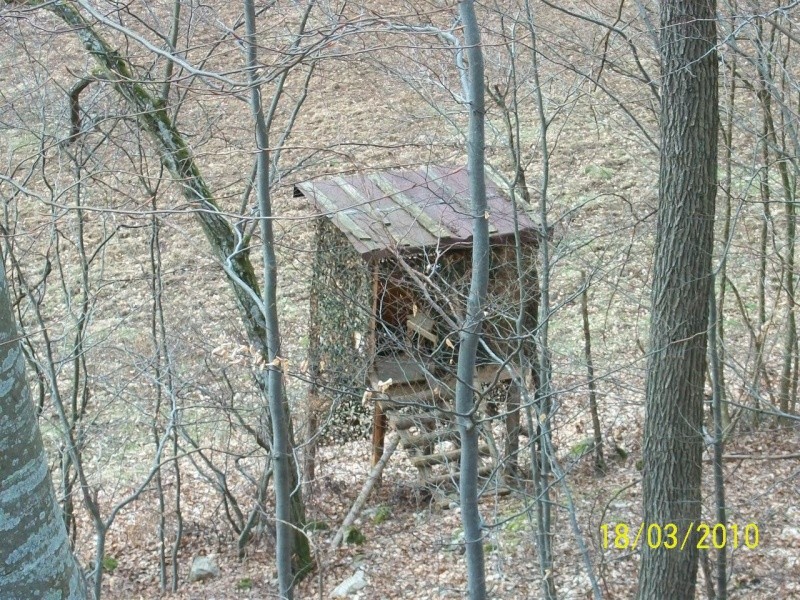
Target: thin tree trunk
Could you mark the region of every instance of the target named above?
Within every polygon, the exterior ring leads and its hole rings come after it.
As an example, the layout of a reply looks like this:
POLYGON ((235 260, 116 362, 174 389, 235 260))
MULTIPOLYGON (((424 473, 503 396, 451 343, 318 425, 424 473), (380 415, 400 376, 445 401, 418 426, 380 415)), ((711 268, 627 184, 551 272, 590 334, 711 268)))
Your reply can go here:
POLYGON ((761 419, 760 386, 762 374, 766 377, 764 362, 764 347, 766 339, 766 297, 768 284, 767 279, 767 258, 769 223, 773 220, 770 211, 771 197, 769 148, 770 138, 771 98, 767 85, 771 69, 771 54, 763 52, 763 37, 762 23, 757 24, 759 54, 756 65, 759 72, 759 85, 757 96, 762 107, 762 131, 760 142, 763 167, 760 172, 760 190, 763 207, 763 214, 760 232, 759 276, 758 285, 758 304, 759 326, 756 332, 755 349, 756 353, 753 377, 753 391, 754 405, 753 420, 756 427, 761 419))
MULTIPOLYGON (((724 420, 721 372, 722 368, 718 351, 716 300, 713 283, 709 300, 709 361, 712 385, 712 405, 714 429, 713 439, 714 467, 714 485, 716 512, 716 523, 727 527, 723 462, 725 426, 724 420)), ((722 548, 717 550, 716 573, 717 584, 716 595, 717 600, 727 600, 727 552, 724 544, 722 548)))
POLYGON ((584 282, 584 288, 581 295, 581 306, 584 340, 584 351, 587 368, 587 382, 589 393, 589 406, 593 427, 594 443, 595 471, 598 473, 605 473, 605 464, 603 451, 601 427, 599 419, 596 394, 596 388, 594 378, 594 371, 591 350, 591 339, 588 306, 588 287, 589 283, 584 273, 582 273, 582 278, 584 282))
POLYGON ((541 266, 538 272, 540 297, 537 340, 539 365, 539 384, 536 390, 537 423, 539 456, 534 458, 533 472, 537 520, 537 541, 542 592, 545 600, 555 600, 556 596, 552 550, 552 526, 550 486, 551 462, 550 458, 551 442, 552 407, 551 362, 549 347, 550 292, 550 256, 548 214, 549 168, 548 123, 539 74, 536 24, 530 2, 526 0, 525 5, 528 28, 531 36, 531 62, 536 105, 539 120, 540 148, 542 159, 542 171, 538 215, 540 223, 539 248, 541 266))
MULTIPOLYGON (((251 95, 251 106, 254 118, 257 147, 257 168, 255 185, 259 209, 264 275, 264 286, 262 303, 266 332, 268 360, 264 374, 266 380, 272 428, 272 453, 275 496, 276 548, 276 563, 279 587, 279 595, 282 600, 293 600, 292 552, 294 545, 294 536, 291 501, 292 489, 289 460, 292 454, 287 423, 291 416, 285 412, 286 406, 284 384, 284 362, 280 355, 281 348, 277 303, 277 263, 275 251, 270 190, 270 172, 269 133, 261 97, 261 88, 257 81, 258 65, 254 0, 244 0, 246 63, 251 95)), ((301 493, 298 486, 295 493, 301 493)))
MULTIPOLYGON (((535 285, 529 289, 530 274, 525 271, 523 245, 519 230, 519 208, 518 196, 522 198, 526 206, 531 207, 531 199, 525 176, 525 171, 521 162, 519 106, 517 95, 518 85, 517 79, 516 54, 513 42, 509 39, 507 45, 510 64, 510 75, 512 83, 509 90, 512 97, 511 106, 507 104, 505 95, 487 85, 486 90, 501 110, 506 128, 507 142, 514 169, 514 180, 510 182, 509 188, 513 209, 513 215, 515 250, 515 264, 519 287, 519 300, 517 316, 515 320, 515 333, 518 340, 526 340, 525 344, 521 342, 517 351, 519 370, 519 381, 512 382, 507 398, 506 433, 504 463, 504 474, 509 483, 519 475, 518 455, 519 451, 519 436, 521 431, 522 399, 529 396, 525 381, 526 374, 538 369, 535 345, 532 341, 532 333, 537 330, 538 312, 538 289, 535 285)), ((538 272, 533 279, 538 280, 538 272)))
MULTIPOLYGON (((784 205, 786 225, 786 253, 782 258, 783 278, 784 290, 787 296, 786 303, 786 327, 784 341, 782 370, 778 397, 780 411, 788 414, 791 394, 794 360, 794 351, 797 336, 794 306, 795 300, 795 279, 794 275, 795 257, 796 217, 795 212, 793 188, 786 161, 787 157, 784 148, 779 142, 771 112, 771 102, 766 102, 764 106, 765 116, 765 124, 771 141, 778 156, 777 167, 781 178, 781 182, 784 195, 784 205)), ((765 154, 768 159, 769 154, 765 149, 765 154)))
POLYGON ((763 211, 760 234, 758 280, 757 286, 758 294, 758 324, 754 337, 755 360, 752 378, 752 395, 754 399, 754 406, 756 410, 753 414, 753 422, 757 425, 760 419, 760 385, 763 368, 763 354, 764 338, 766 334, 766 319, 767 255, 769 223, 771 219, 770 210, 770 192, 768 154, 766 132, 762 140, 762 154, 765 162, 761 171, 760 189, 763 211))
MULTIPOLYGON (((781 180, 781 186, 783 191, 786 228, 786 254, 781 257, 782 281, 787 297, 785 313, 786 327, 784 338, 783 358, 778 397, 779 407, 782 412, 788 413, 792 386, 794 359, 794 351, 797 336, 794 306, 795 281, 794 276, 796 226, 793 187, 787 165, 787 154, 777 134, 772 109, 772 91, 774 87, 771 82, 772 77, 771 60, 774 44, 774 29, 769 44, 769 50, 765 52, 763 48, 764 42, 760 38, 758 64, 761 83, 758 93, 763 113, 762 142, 761 146, 764 169, 762 177, 763 194, 768 202, 769 196, 768 168, 771 160, 769 147, 770 143, 778 158, 776 164, 781 180)), ((766 254, 766 246, 762 243, 762 249, 766 254)), ((762 262, 767 260, 762 256, 762 262)))
MULTIPOLYGON (((790 412, 790 399, 792 392, 794 375, 793 370, 795 359, 794 355, 797 337, 796 322, 794 307, 795 285, 794 274, 795 252, 795 233, 796 229, 794 200, 789 198, 785 201, 787 249, 785 263, 784 285, 787 296, 786 305, 786 328, 784 340, 782 373, 779 391, 779 407, 781 412, 785 414, 790 412)), ((786 418, 782 418, 781 422, 786 422, 786 418)))
MULTIPOLYGON (((175 53, 176 51, 180 25, 181 3, 182 0, 173 0, 173 8, 172 19, 168 43, 168 49, 171 53, 175 53)), ((166 65, 164 73, 164 79, 161 90, 161 99, 164 104, 168 103, 175 61, 168 59, 166 65)))
MULTIPOLYGON (((726 400, 725 369, 726 356, 725 341, 724 314, 726 294, 727 270, 727 246, 731 237, 732 215, 732 201, 733 141, 734 111, 736 95, 736 54, 731 59, 730 87, 727 107, 728 111, 727 120, 727 125, 723 131, 723 137, 725 141, 725 172, 724 179, 725 201, 725 213, 723 223, 722 239, 725 246, 723 250, 725 254, 721 259, 718 277, 719 283, 719 294, 717 310, 717 333, 720 370, 719 375, 719 382, 721 398, 723 427, 726 435, 731 423, 729 406, 726 400)), ((732 29, 735 25, 735 18, 730 25, 732 29)))
POLYGON ((484 142, 484 64, 480 38, 473 0, 461 0, 459 4, 468 61, 469 123, 468 162, 473 230, 471 281, 466 313, 460 336, 455 405, 461 441, 460 478, 461 515, 465 536, 468 590, 470 600, 486 599, 486 590, 482 524, 478 503, 478 479, 479 460, 475 397, 473 385, 477 350, 482 326, 485 300, 487 293, 490 255, 485 182, 484 142))
MULTIPOLYGON (((163 392, 163 368, 162 361, 168 363, 168 359, 162 351, 166 345, 165 340, 160 338, 159 319, 163 306, 161 302, 162 289, 159 222, 155 212, 157 208, 155 190, 148 190, 151 194, 151 205, 153 212, 151 219, 151 234, 149 242, 151 308, 150 317, 150 333, 153 349, 154 403, 151 430, 154 445, 157 451, 163 431, 160 417, 162 408, 163 392)), ((155 477, 155 487, 158 507, 157 539, 159 563, 159 584, 161 593, 166 592, 167 580, 166 539, 166 504, 162 474, 160 467, 155 477)))
POLYGON ((638 600, 685 600, 694 598, 698 568, 697 529, 701 516, 701 492, 703 400, 714 227, 717 174, 718 96, 718 68, 716 50, 716 0, 686 0, 661 3, 661 155, 659 179, 659 209, 654 260, 650 344, 646 383, 646 408, 643 453, 643 524, 676 524, 679 540, 688 539, 680 550, 641 545, 638 600))

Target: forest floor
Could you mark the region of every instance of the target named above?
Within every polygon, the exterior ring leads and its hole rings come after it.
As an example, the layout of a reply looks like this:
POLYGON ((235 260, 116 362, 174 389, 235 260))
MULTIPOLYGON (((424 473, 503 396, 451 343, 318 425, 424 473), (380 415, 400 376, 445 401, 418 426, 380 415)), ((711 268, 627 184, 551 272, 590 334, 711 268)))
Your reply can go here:
MULTIPOLYGON (((565 16, 545 10, 543 78, 551 114, 550 220, 553 227, 551 346, 559 411, 554 415, 556 455, 567 475, 564 482, 552 482, 554 575, 560 599, 591 599, 592 587, 584 568, 583 548, 589 555, 605 599, 633 598, 640 552, 603 546, 602 527, 623 524, 636 531, 641 519, 640 463, 651 255, 657 190, 658 154, 614 104, 578 76, 558 65, 562 57, 580 68, 580 58, 554 45, 575 32, 565 16), (590 278, 589 299, 596 378, 608 469, 604 476, 594 474, 591 456, 577 457, 575 450, 590 433, 579 299, 586 275, 590 278)), ((379 46, 368 61, 354 37, 354 53, 320 63, 284 157, 288 165, 312 145, 314 158, 275 187, 281 288, 278 297, 285 353, 299 377, 288 379, 288 391, 302 431, 307 388, 302 367, 307 355, 312 209, 291 194, 294 182, 327 175, 431 163, 464 164, 464 138, 440 116, 464 114, 427 71, 402 54, 407 47, 379 46), (433 92, 425 99, 411 84, 433 92)), ((329 543, 369 473, 370 443, 364 440, 321 447, 307 517, 330 528, 311 534, 317 567, 297 588, 298 599, 328 598, 335 586, 361 569, 368 585, 350 597, 365 600, 463 598, 466 582, 457 497, 438 502, 419 489, 416 472, 403 450, 396 451, 356 525, 364 542, 331 549, 329 543)), ((92 448, 97 487, 110 497, 121 498, 152 458, 148 414, 152 393, 143 358, 150 352, 147 273, 149 225, 127 205, 107 219, 122 232, 105 246, 108 284, 98 299, 93 325, 115 343, 86 352, 92 372, 98 449, 92 448)), ((114 558, 104 577, 104 598, 116 600, 276 598, 273 539, 268 528, 248 544, 242 560, 218 492, 185 461, 181 494, 184 528, 178 563, 180 585, 176 594, 159 591, 156 504, 149 492, 121 512, 108 534, 106 556, 114 558), (214 555, 221 574, 203 583, 186 582, 193 558, 214 555)), ((768 418, 756 428, 743 419, 727 446, 724 466, 728 521, 739 528, 739 548, 729 548, 730 599, 800 598, 800 427, 776 425, 768 418), (750 523, 758 527, 758 541, 744 547, 744 530, 750 523)), ((212 399, 229 397, 220 373, 231 380, 230 402, 259 404, 251 382, 246 345, 227 284, 175 187, 158 199, 175 212, 162 215, 165 305, 173 356, 187 407, 218 410, 212 399)), ((210 94, 188 95, 178 122, 198 144, 198 161, 224 207, 235 213, 251 160, 252 131, 242 103, 210 94)), ((486 565, 490 598, 506 600, 541 597, 529 505, 532 489, 523 478, 507 496, 485 492, 480 506, 486 526, 486 565)), ((756 231, 761 227, 757 209, 745 202, 730 250, 729 268, 751 310, 754 304, 756 231)), ((521 133, 531 189, 539 187, 538 124, 529 87, 525 89, 521 133)), ((741 372, 752 366, 752 347, 732 299, 724 313, 729 354, 740 358, 741 372)), ((488 155, 493 165, 510 172, 500 113, 491 104, 488 155)), ((621 97, 650 131, 655 130, 645 87, 618 81, 621 97)), ((86 55, 57 38, 36 61, 55 61, 54 78, 67 90, 72 80, 59 62, 72 51, 77 65, 86 55)), ((227 469, 229 414, 200 430, 227 469)), ((13 53, 0 57, 0 74, 7 89, 24 88, 28 64, 6 65, 13 53)), ((704 452, 703 520, 714 524, 710 453, 704 452)), ((81 513, 78 547, 85 564, 92 562, 92 523, 81 513)), ((19 228, 45 232, 50 208, 25 212, 19 228)), ((735 403, 750 404, 746 377, 728 379, 728 395, 735 403)), ((764 353, 774 383, 781 351, 774 341, 764 353)), ((100 211, 86 215, 87 236, 108 226, 100 211)), ((234 496, 251 501, 253 488, 240 479, 230 482, 234 496)), ((234 23, 239 6, 218 7, 220 18, 234 23)), ((449 55, 430 70, 453 71, 449 55)), ((773 273, 770 290, 777 298, 781 283, 773 273)), ((750 186, 747 173, 738 191, 745 197, 750 186)), ((43 419, 50 448, 59 447, 43 419)), ((236 450, 253 442, 243 433, 236 450)), ((698 589, 707 589, 701 568, 698 589)), ((612 19, 618 4, 606 3, 612 19)), ((489 75, 502 76, 502 65, 489 75)))
MULTIPOLYGON (((295 591, 298 598, 328 598, 334 588, 361 568, 368 585, 350 597, 365 599, 419 599, 462 598, 466 582, 461 529, 456 497, 449 504, 427 498, 416 485, 416 471, 399 449, 384 473, 382 486, 372 494, 355 526, 364 536, 363 542, 330 549, 330 541, 366 479, 369 462, 368 443, 353 443, 321 449, 320 471, 325 473, 315 486, 308 517, 331 528, 312 535, 318 567, 295 591)), ((727 447, 727 455, 748 457, 725 461, 728 522, 740 528, 739 548, 729 548, 730 598, 767 600, 800 597, 800 516, 797 460, 779 458, 800 447, 797 431, 765 431, 740 435, 727 447), (750 538, 751 549, 744 546, 743 530, 751 523, 758 527, 758 540, 750 538)), ((639 453, 633 451, 624 459, 611 457, 606 475, 595 476, 590 455, 570 465, 568 480, 581 537, 577 538, 570 524, 563 488, 554 485, 554 534, 555 578, 561 599, 578 600, 592 598, 592 587, 585 573, 580 544, 585 544, 596 568, 604 598, 625 600, 634 596, 640 552, 603 546, 602 525, 626 524, 634 530, 641 523, 639 453)), ((274 598, 276 588, 271 537, 267 535, 250 545, 245 559, 237 559, 236 539, 220 521, 219 507, 208 505, 186 525, 180 571, 186 577, 191 556, 215 555, 222 575, 204 583, 182 583, 179 592, 166 597, 188 599, 274 598)), ((495 496, 488 490, 480 505, 486 525, 486 558, 489 598, 508 600, 541 597, 531 526, 525 510, 526 493, 495 496)), ((156 555, 153 541, 136 534, 136 529, 148 526, 137 519, 135 525, 126 518, 119 525, 107 552, 119 558, 119 566, 107 578, 107 599, 159 598, 153 564, 156 555)), ((714 523, 712 497, 707 493, 704 501, 703 522, 714 523)), ((705 462, 705 490, 711 490, 709 462, 705 462)), ((189 505, 202 487, 189 489, 185 501, 189 505)), ((698 586, 704 590, 706 581, 701 569, 698 586)), ((707 556, 713 563, 716 554, 712 548, 707 556)), ((625 442, 633 444, 634 430, 625 442)))

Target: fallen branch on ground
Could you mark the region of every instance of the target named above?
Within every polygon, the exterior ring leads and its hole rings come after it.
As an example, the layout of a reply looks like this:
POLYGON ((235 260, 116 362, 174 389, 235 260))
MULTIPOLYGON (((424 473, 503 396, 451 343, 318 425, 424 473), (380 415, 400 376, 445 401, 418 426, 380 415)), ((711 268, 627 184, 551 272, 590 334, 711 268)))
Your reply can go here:
POLYGON ((379 480, 383 470, 397 447, 400 439, 398 435, 394 435, 388 442, 380 459, 377 464, 373 467, 361 491, 344 520, 341 526, 337 531, 331 542, 331 548, 337 548, 342 541, 347 528, 351 526, 358 516, 375 485, 379 480))

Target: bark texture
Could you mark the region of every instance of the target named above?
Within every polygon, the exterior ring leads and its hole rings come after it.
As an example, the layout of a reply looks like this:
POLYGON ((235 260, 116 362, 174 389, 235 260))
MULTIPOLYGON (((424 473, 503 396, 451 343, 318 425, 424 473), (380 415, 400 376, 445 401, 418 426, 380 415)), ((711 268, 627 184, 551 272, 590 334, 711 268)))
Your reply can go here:
POLYGON ((643 543, 638 596, 640 600, 688 600, 695 596, 698 559, 695 534, 701 515, 702 416, 708 306, 716 190, 718 109, 715 0, 662 1, 661 6, 661 38, 662 82, 661 105, 661 156, 659 180, 659 211, 654 265, 649 362, 646 381, 646 414, 644 438, 643 477, 644 524, 675 525, 679 528, 678 543, 684 547, 651 549, 643 543))
POLYGON ((87 52, 94 58, 100 75, 109 82, 136 115, 142 127, 152 138, 166 168, 177 182, 181 183, 183 195, 189 201, 217 259, 232 282, 232 288, 249 340, 266 359, 266 326, 260 304, 259 285, 247 251, 239 245, 237 237, 227 219, 222 215, 211 191, 202 175, 191 150, 171 119, 165 103, 146 88, 134 75, 129 62, 102 37, 71 3, 61 0, 48 4, 32 0, 26 4, 46 7, 73 28, 87 52))
POLYGON ((56 500, 35 411, 31 401, 25 375, 24 360, 10 304, 4 267, 0 260, 0 598, 11 599, 41 598, 51 600, 79 600, 87 597, 85 584, 81 570, 71 552, 65 524, 56 500))
POLYGON ((466 52, 469 63, 468 73, 470 113, 469 121, 468 164, 470 180, 470 191, 473 222, 472 269, 466 316, 461 330, 457 367, 457 379, 455 403, 461 441, 461 468, 460 491, 461 515, 465 536, 468 594, 470 600, 486 599, 486 590, 482 524, 478 503, 479 440, 475 412, 474 375, 488 285, 490 261, 489 234, 484 167, 485 140, 484 133, 484 66, 480 38, 473 0, 460 0, 459 9, 464 29, 466 52))

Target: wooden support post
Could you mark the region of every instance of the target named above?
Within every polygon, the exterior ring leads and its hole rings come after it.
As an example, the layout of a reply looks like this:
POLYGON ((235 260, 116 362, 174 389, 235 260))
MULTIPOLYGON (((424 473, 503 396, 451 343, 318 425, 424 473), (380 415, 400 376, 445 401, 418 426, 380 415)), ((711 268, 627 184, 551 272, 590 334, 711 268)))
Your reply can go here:
MULTIPOLYGON (((373 362, 376 357, 377 347, 377 334, 376 330, 380 316, 378 313, 379 309, 379 262, 375 261, 372 265, 372 313, 370 318, 368 343, 367 348, 368 355, 373 362)), ((374 407, 372 441, 372 458, 371 465, 374 467, 380 461, 384 448, 384 443, 387 426, 387 421, 382 404, 378 401, 374 401, 374 407)))
POLYGON ((373 431, 372 438, 372 466, 375 466, 380 460, 384 450, 384 444, 387 425, 387 418, 380 402, 375 402, 374 405, 373 431))

